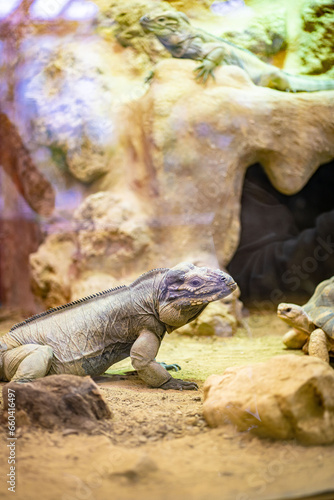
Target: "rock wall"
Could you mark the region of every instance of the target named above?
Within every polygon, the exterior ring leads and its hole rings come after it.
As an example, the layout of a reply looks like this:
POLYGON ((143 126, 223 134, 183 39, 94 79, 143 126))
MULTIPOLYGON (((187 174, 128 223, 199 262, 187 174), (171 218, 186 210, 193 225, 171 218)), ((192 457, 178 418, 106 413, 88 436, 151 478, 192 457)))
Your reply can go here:
MULTIPOLYGON (((19 57, 10 77, 11 85, 0 87, 3 110, 15 123, 37 169, 52 184, 55 194, 55 208, 52 214, 42 213, 39 222, 45 241, 30 258, 33 290, 45 306, 54 306, 119 282, 128 282, 149 268, 174 265, 182 259, 221 267, 227 265, 238 245, 240 200, 245 171, 252 163, 261 162, 275 188, 286 194, 297 193, 320 165, 334 157, 333 101, 331 92, 293 95, 254 86, 242 69, 231 66, 217 68, 216 79, 204 86, 193 79, 194 61, 172 59, 152 35, 145 35, 137 21, 147 10, 179 8, 192 16, 192 22, 218 34, 227 31, 221 26, 222 15, 215 14, 212 2, 161 2, 130 0, 124 3, 97 2, 102 9, 96 18, 77 25, 63 21, 46 36, 48 26, 16 16, 2 36, 1 50, 4 55, 13 53, 11 41, 19 33, 15 46, 19 57)), ((251 28, 233 37, 235 42, 243 37, 255 41, 253 26, 264 26, 258 52, 263 58, 289 50, 289 39, 284 30, 284 16, 287 6, 282 2, 279 26, 272 30, 268 9, 260 9, 255 2, 247 2, 244 25, 251 28), (274 47, 278 32, 281 45, 274 47)), ((3 70, 9 71, 4 57, 3 70)))

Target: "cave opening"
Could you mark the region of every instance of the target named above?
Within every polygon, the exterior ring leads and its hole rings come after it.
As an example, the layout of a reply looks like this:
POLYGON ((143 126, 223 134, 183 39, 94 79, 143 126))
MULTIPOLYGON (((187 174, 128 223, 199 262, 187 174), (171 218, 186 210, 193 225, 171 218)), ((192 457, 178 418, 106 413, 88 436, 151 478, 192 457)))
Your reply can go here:
POLYGON ((237 281, 241 290, 241 299, 247 304, 251 305, 259 301, 268 301, 274 308, 279 302, 292 301, 302 304, 311 296, 318 283, 333 276, 334 268, 334 160, 319 167, 303 189, 293 195, 284 195, 273 187, 260 164, 251 165, 247 170, 244 182, 241 204, 241 232, 239 246, 228 267, 229 271, 237 281))

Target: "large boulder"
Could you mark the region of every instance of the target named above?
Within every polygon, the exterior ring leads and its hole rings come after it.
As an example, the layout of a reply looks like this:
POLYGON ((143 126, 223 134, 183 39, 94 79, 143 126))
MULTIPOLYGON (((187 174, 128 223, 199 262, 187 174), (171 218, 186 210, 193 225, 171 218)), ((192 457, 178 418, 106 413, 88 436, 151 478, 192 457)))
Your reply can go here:
POLYGON ((87 196, 74 213, 73 219, 69 223, 65 230, 48 235, 43 244, 39 247, 38 251, 30 255, 31 276, 34 293, 47 307, 54 307, 65 303, 120 284, 127 284, 134 280, 145 270, 149 269, 150 265, 152 236, 146 222, 146 215, 131 192, 114 194, 109 191, 103 191, 87 196))
POLYGON ((102 420, 111 418, 111 413, 96 384, 90 377, 80 377, 72 375, 53 375, 24 384, 15 382, 10 382, 3 386, 4 412, 3 417, 6 419, 10 413, 14 402, 17 426, 25 425, 42 427, 47 429, 62 428, 75 429, 83 431, 94 431, 102 420))
POLYGON ((73 264, 77 251, 77 241, 75 233, 70 232, 68 233, 59 233, 51 234, 39 247, 37 252, 30 254, 29 259, 30 265, 32 289, 36 297, 38 297, 47 308, 58 306, 70 301, 72 297, 72 291, 71 284, 76 275, 73 264))
POLYGON ((215 427, 231 422, 241 431, 250 431, 260 436, 278 439, 296 439, 306 445, 328 444, 334 442, 334 371, 328 364, 316 358, 290 354, 275 357, 266 362, 243 366, 233 367, 226 370, 223 375, 211 375, 204 384, 204 416, 210 426, 215 427))
POLYGON ((110 192, 99 192, 87 197, 74 214, 77 228, 78 246, 80 257, 80 266, 86 270, 95 269, 101 269, 114 275, 121 275, 124 265, 129 265, 139 258, 147 249, 151 240, 148 229, 145 224, 145 216, 138 205, 136 198, 129 193, 123 197, 120 192, 116 195, 110 192))
MULTIPOLYGON (((114 179, 117 170, 112 163, 119 143, 119 129, 118 125, 124 104, 142 95, 147 87, 142 78, 132 74, 131 61, 124 62, 124 58, 113 49, 113 44, 97 37, 93 33, 84 39, 73 36, 70 41, 65 38, 54 39, 46 41, 37 37, 26 42, 22 55, 29 66, 29 71, 18 99, 19 112, 17 118, 18 122, 26 122, 21 128, 34 157, 40 166, 48 169, 48 176, 55 184, 58 189, 64 190, 64 176, 68 173, 81 183, 88 184, 108 173, 112 168, 114 179), (46 161, 50 164, 45 167, 46 161)), ((138 75, 144 71, 140 66, 140 62, 136 61, 136 68, 138 75)), ((14 77, 20 77, 14 73, 14 77)))
POLYGON ((167 255, 179 255, 179 261, 192 254, 209 262, 213 257, 218 258, 219 265, 227 265, 238 246, 240 224, 239 220, 241 191, 245 172, 248 166, 257 162, 261 163, 275 188, 286 194, 294 194, 303 187, 320 165, 334 158, 334 139, 333 118, 334 104, 332 91, 294 94, 286 93, 254 85, 243 70, 235 66, 223 66, 216 69, 216 81, 211 80, 204 86, 195 80, 193 72, 197 65, 196 61, 168 59, 157 64, 154 79, 148 92, 136 103, 132 103, 134 125, 129 134, 130 145, 137 151, 133 172, 133 181, 142 186, 145 173, 150 186, 158 194, 151 199, 154 210, 155 224, 161 228, 161 240, 170 243, 163 249, 167 255), (138 133, 144 134, 145 142, 145 156, 143 152, 143 140, 138 142, 138 133))

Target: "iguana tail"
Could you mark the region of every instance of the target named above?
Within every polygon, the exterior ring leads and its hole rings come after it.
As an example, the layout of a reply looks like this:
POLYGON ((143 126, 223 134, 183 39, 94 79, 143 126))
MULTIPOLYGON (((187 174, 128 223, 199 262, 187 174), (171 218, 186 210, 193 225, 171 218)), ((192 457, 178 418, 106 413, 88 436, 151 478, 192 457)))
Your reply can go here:
POLYGON ((327 79, 319 78, 314 76, 302 75, 292 75, 284 72, 283 73, 288 85, 287 91, 296 92, 311 92, 325 90, 334 90, 334 79, 327 79))

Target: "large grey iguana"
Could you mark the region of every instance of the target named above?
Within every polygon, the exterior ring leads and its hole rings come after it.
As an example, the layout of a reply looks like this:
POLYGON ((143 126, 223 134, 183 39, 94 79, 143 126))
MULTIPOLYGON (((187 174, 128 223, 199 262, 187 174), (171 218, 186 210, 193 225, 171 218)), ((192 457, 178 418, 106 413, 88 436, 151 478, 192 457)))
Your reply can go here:
POLYGON ((164 335, 193 320, 204 310, 208 303, 222 298, 233 292, 237 286, 233 279, 227 274, 217 269, 213 270, 205 267, 197 267, 189 263, 183 263, 170 269, 166 268, 153 270, 144 274, 131 284, 104 291, 53 309, 32 317, 16 325, 0 339, 0 380, 27 381, 53 374, 67 374, 96 376, 103 373, 113 364, 129 356, 133 365, 141 379, 151 386, 166 389, 197 389, 196 383, 173 379, 166 369, 154 360, 164 335))
POLYGON ((153 33, 171 54, 176 58, 185 58, 198 60, 202 63, 196 68, 197 76, 205 82, 209 75, 213 76, 213 70, 220 64, 235 65, 242 68, 256 85, 273 88, 277 90, 298 92, 303 91, 317 91, 334 89, 334 79, 326 80, 311 76, 297 75, 291 75, 270 64, 264 62, 251 52, 223 39, 192 26, 184 13, 178 12, 161 12, 151 15, 147 14, 140 19, 140 23, 144 30, 153 33))

